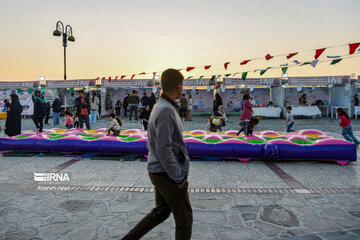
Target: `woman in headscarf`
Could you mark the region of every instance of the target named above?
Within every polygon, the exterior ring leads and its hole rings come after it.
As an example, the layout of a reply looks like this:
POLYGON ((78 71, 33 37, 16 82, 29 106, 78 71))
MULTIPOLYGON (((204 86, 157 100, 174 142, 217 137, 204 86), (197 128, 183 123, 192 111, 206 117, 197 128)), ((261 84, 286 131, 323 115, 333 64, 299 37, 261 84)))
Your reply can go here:
POLYGON ((5 127, 5 134, 9 136, 14 136, 20 134, 21 134, 21 114, 23 110, 23 108, 19 101, 19 97, 15 94, 11 94, 10 96, 10 100, 11 102, 7 110, 7 117, 5 127))
POLYGON ((215 96, 215 100, 213 102, 213 112, 214 114, 218 111, 219 107, 219 106, 223 105, 222 99, 219 93, 216 93, 215 96))
POLYGON ((36 127, 36 132, 40 132, 41 133, 43 129, 44 118, 46 115, 45 101, 43 99, 41 95, 40 91, 36 90, 32 95, 32 100, 34 104, 34 110, 32 119, 36 127))

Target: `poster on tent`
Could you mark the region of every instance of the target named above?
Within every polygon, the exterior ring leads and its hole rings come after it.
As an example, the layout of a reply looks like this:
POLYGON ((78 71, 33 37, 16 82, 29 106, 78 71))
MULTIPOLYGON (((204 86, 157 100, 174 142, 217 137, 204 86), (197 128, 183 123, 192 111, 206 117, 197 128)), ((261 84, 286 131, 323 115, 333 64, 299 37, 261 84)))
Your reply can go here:
POLYGON ((303 87, 301 91, 300 90, 299 92, 297 88, 286 88, 285 93, 285 106, 289 105, 294 106, 300 105, 299 104, 299 98, 304 94, 306 94, 307 103, 310 105, 315 104, 316 101, 319 100, 323 101, 323 103, 328 103, 329 99, 329 88, 325 87, 317 87, 315 88, 303 87))
POLYGON ((10 99, 10 95, 14 93, 16 93, 19 97, 20 104, 23 106, 23 110, 22 115, 33 115, 33 109, 32 94, 27 92, 28 91, 22 91, 21 93, 17 93, 16 90, 12 89, 14 90, 2 90, 0 93, 0 106, 1 110, 3 109, 4 105, 4 100, 6 99, 10 99))
POLYGON ((350 83, 350 76, 319 76, 317 77, 289 77, 288 80, 289 81, 288 84, 291 85, 323 85, 334 84, 332 85, 339 84, 346 84, 350 83))
POLYGON ((196 112, 212 112, 213 110, 214 93, 213 90, 209 91, 209 92, 206 90, 202 90, 196 89, 195 91, 191 90, 185 90, 184 93, 186 94, 186 98, 188 98, 189 93, 190 94, 192 95, 193 103, 193 111, 196 112))
MULTIPOLYGON (((225 107, 225 111, 227 112, 240 111, 240 106, 243 96, 247 90, 250 90, 247 88, 236 88, 232 89, 226 89, 225 92, 218 91, 218 92, 222 98, 223 104, 225 107)), ((255 101, 257 105, 267 105, 270 100, 270 89, 268 88, 254 88, 252 92, 250 92, 250 97, 252 97, 255 101)))
POLYGON ((0 82, 0 89, 16 89, 21 88, 19 89, 26 88, 30 88, 35 89, 40 88, 40 81, 27 81, 25 82, 0 82))

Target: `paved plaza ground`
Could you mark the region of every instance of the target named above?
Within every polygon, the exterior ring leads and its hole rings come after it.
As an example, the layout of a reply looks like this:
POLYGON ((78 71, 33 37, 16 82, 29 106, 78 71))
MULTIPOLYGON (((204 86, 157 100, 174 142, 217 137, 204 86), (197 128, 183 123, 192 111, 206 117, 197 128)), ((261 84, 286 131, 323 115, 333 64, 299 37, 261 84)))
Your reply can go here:
MULTIPOLYGON (((204 162, 192 161, 189 178, 190 196, 194 214, 193 239, 342 239, 360 239, 360 162, 355 162, 342 166, 335 163, 316 162, 312 161, 267 163, 260 161, 251 161, 247 163, 217 160, 204 162)), ((22 156, 1 156, 0 161, 1 172, 0 179, 0 237, 6 239, 119 239, 154 207, 154 190, 147 175, 145 158, 132 155, 111 157, 71 156, 67 157, 56 154, 26 154, 22 156), (34 172, 65 172, 70 174, 70 184, 38 183, 33 181, 34 172)), ((296 119, 295 130, 306 129, 315 129, 323 131, 330 135, 341 138, 341 129, 338 125, 338 120, 327 118, 313 119, 296 119)), ((147 234, 143 239, 174 239, 174 219, 170 218, 147 234)), ((261 120, 255 131, 271 130, 282 131, 286 129, 284 120, 271 119, 261 120)), ((184 130, 205 129, 207 117, 193 117, 193 122, 184 122, 184 130)), ((228 119, 226 130, 238 129, 239 116, 233 116, 228 119)), ((140 122, 124 120, 123 129, 140 128, 140 122)), ((356 137, 360 137, 360 120, 351 120, 356 137)), ((31 120, 27 119, 23 121, 24 132, 35 129, 31 120)), ((104 128, 108 123, 104 117, 92 128, 104 128)), ((47 124, 46 128, 53 128, 47 124)))

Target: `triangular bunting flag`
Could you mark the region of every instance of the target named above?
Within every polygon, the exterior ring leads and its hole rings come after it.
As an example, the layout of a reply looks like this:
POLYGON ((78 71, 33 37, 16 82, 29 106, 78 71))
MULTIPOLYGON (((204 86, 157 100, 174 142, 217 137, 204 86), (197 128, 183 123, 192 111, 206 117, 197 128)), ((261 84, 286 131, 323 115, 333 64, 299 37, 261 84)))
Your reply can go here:
POLYGON ((101 78, 99 77, 98 77, 94 80, 99 80, 101 78))
POLYGON ((237 72, 232 75, 234 76, 240 73, 241 72, 237 72))
POLYGON ((262 70, 261 69, 257 69, 252 72, 256 73, 258 71, 262 70))
POLYGON ((205 76, 200 76, 198 80, 200 80, 205 76))
POLYGON ((213 81, 215 79, 216 75, 213 75, 210 80, 211 81, 213 81))
POLYGON ((213 65, 206 65, 208 66, 204 66, 204 69, 207 70, 213 65))
POLYGON ((156 72, 153 72, 153 78, 155 78, 156 72))
POLYGON ((349 44, 349 54, 352 55, 360 45, 360 42, 356 43, 349 44))
POLYGON ((194 67, 187 67, 186 70, 188 72, 196 68, 194 67))
POLYGON ((334 59, 336 60, 332 60, 331 65, 334 65, 340 62, 342 59, 334 59))
POLYGON ((145 75, 147 73, 143 72, 138 75, 145 75))
POLYGON ((332 58, 339 58, 341 56, 328 56, 326 57, 331 59, 332 58))
POLYGON ((119 78, 122 79, 123 79, 127 76, 125 75, 123 75, 119 78))
POLYGON ((293 62, 298 65, 301 63, 297 60, 294 60, 293 62))
POLYGON ((326 48, 321 48, 323 49, 316 49, 314 57, 316 59, 318 59, 323 52, 324 52, 326 48))
POLYGON ((284 67, 288 66, 288 62, 287 64, 282 64, 279 66, 284 67))
POLYGON ((230 62, 226 62, 225 64, 224 62, 224 67, 226 71, 227 69, 227 68, 230 62))
POLYGON ((319 61, 320 60, 313 60, 311 63, 312 67, 314 67, 315 68, 317 64, 319 61))
POLYGON ((115 79, 116 81, 118 78, 118 76, 116 76, 115 79))
POLYGON ((132 81, 133 79, 134 78, 136 74, 133 74, 131 78, 132 81))
POLYGON ((248 72, 243 72, 242 75, 241 79, 242 77, 242 80, 246 80, 246 79, 248 72))
POLYGON ((301 65, 301 66, 306 65, 308 65, 312 63, 310 62, 303 62, 301 65))
POLYGON ((102 80, 105 80, 107 78, 103 77, 102 76, 102 80))
POLYGON ((187 80, 192 78, 194 76, 188 76, 190 77, 186 78, 187 80))
POLYGON ((260 75, 266 74, 265 73, 267 70, 268 69, 264 69, 260 71, 260 75))
POLYGON ((232 74, 225 74, 225 77, 228 77, 232 74))
POLYGON ((294 53, 291 53, 285 57, 287 58, 288 59, 289 59, 294 56, 298 54, 298 52, 294 53))
POLYGON ((242 62, 241 61, 240 65, 244 65, 251 61, 252 60, 246 60, 242 62))
POLYGON ((111 77, 107 78, 109 79, 109 82, 111 82, 111 77))
POLYGON ((266 60, 269 60, 274 57, 269 54, 268 53, 265 57, 266 60))
POLYGON ((281 70, 282 68, 282 73, 285 74, 287 72, 288 68, 289 67, 282 67, 281 70))

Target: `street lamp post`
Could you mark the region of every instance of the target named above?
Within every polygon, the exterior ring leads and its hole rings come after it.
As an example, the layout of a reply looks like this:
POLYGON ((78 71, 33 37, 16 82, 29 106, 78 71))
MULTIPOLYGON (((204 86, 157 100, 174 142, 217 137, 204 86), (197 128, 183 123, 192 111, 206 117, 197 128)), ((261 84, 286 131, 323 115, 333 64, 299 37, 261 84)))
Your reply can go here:
POLYGON ((67 41, 75 42, 75 39, 72 32, 72 28, 70 25, 66 25, 65 29, 64 26, 64 24, 60 21, 59 20, 56 24, 56 30, 54 30, 53 35, 54 36, 61 36, 61 34, 63 39, 64 55, 64 79, 65 81, 67 77, 66 74, 66 53, 67 41))

